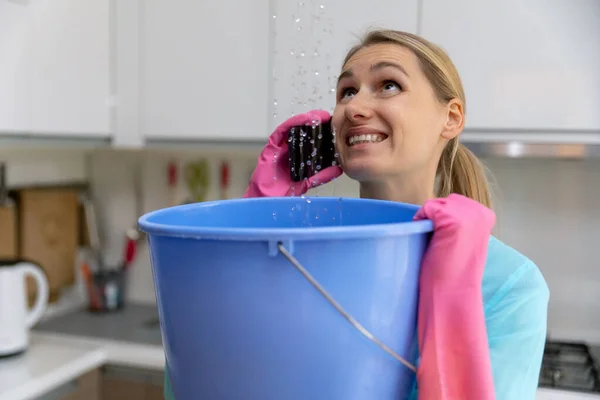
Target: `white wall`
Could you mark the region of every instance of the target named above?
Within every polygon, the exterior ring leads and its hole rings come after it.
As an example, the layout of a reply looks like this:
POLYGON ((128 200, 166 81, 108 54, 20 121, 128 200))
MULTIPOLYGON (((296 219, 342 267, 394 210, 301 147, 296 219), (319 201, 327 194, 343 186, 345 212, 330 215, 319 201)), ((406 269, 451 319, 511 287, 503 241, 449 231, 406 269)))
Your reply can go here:
MULTIPOLYGON (((496 181, 497 211, 499 219, 498 236, 534 260, 542 270, 550 287, 549 334, 554 337, 579 340, 584 339, 600 343, 600 320, 596 313, 596 305, 600 300, 600 264, 595 245, 600 243, 600 211, 597 205, 600 198, 600 160, 571 161, 549 160, 494 159, 486 161, 496 181)), ((123 233, 136 219, 132 165, 140 156, 143 166, 143 212, 167 206, 166 170, 169 160, 176 158, 179 162, 204 157, 210 160, 212 168, 212 186, 207 199, 216 199, 218 195, 218 164, 223 158, 231 161, 231 183, 230 196, 239 197, 243 193, 257 156, 256 151, 216 152, 212 149, 204 151, 200 149, 186 152, 117 152, 104 150, 93 152, 91 173, 94 195, 97 200, 102 224, 106 258, 109 263, 118 262, 123 246, 123 233)), ((54 182, 85 179, 86 175, 84 153, 80 150, 0 150, 0 160, 8 162, 8 184, 12 185, 24 182, 54 182)), ((130 298, 136 301, 154 303, 153 284, 147 249, 143 247, 133 268, 130 298)), ((331 185, 315 190, 312 194, 323 195, 356 196, 357 185, 346 178, 340 178, 331 185)), ((77 287, 67 293, 61 302, 50 309, 50 315, 81 305, 83 288, 77 287)), ((181 201, 187 196, 185 185, 180 178, 178 191, 181 201)))

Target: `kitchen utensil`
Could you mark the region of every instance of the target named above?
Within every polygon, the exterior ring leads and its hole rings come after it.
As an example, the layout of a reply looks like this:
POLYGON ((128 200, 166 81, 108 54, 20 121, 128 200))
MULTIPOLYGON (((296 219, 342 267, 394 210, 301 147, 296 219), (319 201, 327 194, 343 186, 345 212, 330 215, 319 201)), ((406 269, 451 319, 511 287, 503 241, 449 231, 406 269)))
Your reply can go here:
POLYGON ((199 161, 186 164, 185 171, 185 178, 188 189, 191 195, 191 202, 201 202, 205 200, 209 188, 210 180, 209 176, 210 172, 208 161, 203 159, 199 161))
POLYGON ((17 217, 16 208, 13 200, 9 198, 7 185, 6 184, 6 166, 4 163, 0 163, 0 258, 13 258, 17 257, 17 217))
POLYGON ((83 233, 86 237, 85 244, 88 245, 91 250, 94 260, 97 265, 103 265, 100 236, 100 232, 98 224, 98 218, 95 205, 88 194, 82 192, 80 199, 83 209, 83 219, 84 231, 83 233))
POLYGON ((221 170, 220 193, 220 200, 224 200, 228 198, 228 190, 230 177, 230 173, 229 164, 227 161, 223 161, 221 165, 221 170))
POLYGON ((167 183, 168 187, 169 199, 168 206, 170 207, 174 206, 178 204, 177 197, 177 165, 175 161, 171 161, 168 165, 167 174, 167 183))
POLYGON ((87 262, 83 262, 81 266, 82 277, 83 277, 88 292, 88 296, 91 308, 99 308, 101 305, 101 299, 100 301, 98 290, 93 281, 93 274, 87 262))
POLYGON ((14 259, 0 261, 0 357, 11 356, 25 351, 29 342, 29 331, 41 318, 48 304, 49 286, 47 277, 41 267, 31 262, 14 259), (37 296, 32 310, 27 310, 26 277, 34 278, 37 288, 37 296))

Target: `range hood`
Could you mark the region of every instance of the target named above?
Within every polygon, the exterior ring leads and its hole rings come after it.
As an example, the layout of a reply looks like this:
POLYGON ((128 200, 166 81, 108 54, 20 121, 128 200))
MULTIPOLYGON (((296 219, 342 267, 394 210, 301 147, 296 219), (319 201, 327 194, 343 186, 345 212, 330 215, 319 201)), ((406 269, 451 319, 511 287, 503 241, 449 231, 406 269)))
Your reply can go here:
POLYGON ((539 130, 535 129, 521 130, 510 130, 465 128, 461 136, 461 142, 480 157, 501 158, 558 158, 573 159, 600 158, 600 130, 539 130))

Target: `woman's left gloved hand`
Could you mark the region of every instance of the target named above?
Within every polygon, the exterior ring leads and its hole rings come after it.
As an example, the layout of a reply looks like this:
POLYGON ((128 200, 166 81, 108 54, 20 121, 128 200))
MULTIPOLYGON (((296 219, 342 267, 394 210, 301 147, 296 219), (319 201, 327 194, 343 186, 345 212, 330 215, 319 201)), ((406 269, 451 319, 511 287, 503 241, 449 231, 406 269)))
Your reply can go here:
POLYGON ((447 198, 428 200, 416 214, 415 219, 431 219, 435 230, 423 259, 419 285, 418 336, 421 357, 417 375, 419 400, 493 400, 495 396, 483 306, 482 281, 487 254, 488 243, 495 220, 495 212, 475 201, 453 193, 447 198))

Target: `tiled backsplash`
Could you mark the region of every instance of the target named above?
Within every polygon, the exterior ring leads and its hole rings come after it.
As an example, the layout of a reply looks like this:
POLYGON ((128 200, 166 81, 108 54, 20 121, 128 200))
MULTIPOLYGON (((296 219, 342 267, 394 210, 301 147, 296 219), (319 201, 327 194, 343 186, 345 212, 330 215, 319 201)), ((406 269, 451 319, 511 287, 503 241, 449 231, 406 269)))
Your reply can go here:
MULTIPOLYGON (((600 212, 597 205, 600 199, 600 160, 577 161, 520 159, 485 160, 495 180, 496 208, 498 219, 497 233, 499 238, 526 254, 538 264, 550 287, 549 334, 558 338, 585 339, 600 343, 600 317, 595 313, 600 299, 600 262, 595 247, 600 241, 600 212)), ((102 150, 92 153, 91 180, 101 219, 106 258, 109 263, 117 262, 122 252, 123 232, 136 222, 133 166, 139 156, 143 166, 143 212, 167 206, 167 165, 170 160, 184 161, 205 158, 211 163, 212 177, 208 200, 218 197, 218 164, 223 159, 229 160, 231 167, 231 183, 229 195, 236 198, 242 195, 257 157, 256 151, 222 152, 209 151, 165 152, 119 152, 102 150)), ((38 182, 80 181, 86 178, 85 157, 81 150, 28 150, 0 150, 0 160, 8 162, 8 185, 38 182)), ((133 267, 130 297, 134 300, 145 302, 155 302, 147 248, 141 248, 138 259, 133 267)), ((318 195, 358 196, 358 185, 344 176, 332 183, 311 193, 318 195)), ((50 315, 81 302, 83 290, 80 284, 66 295, 60 304, 51 308, 50 315)), ((181 201, 188 195, 184 182, 180 178, 178 189, 181 201)))

